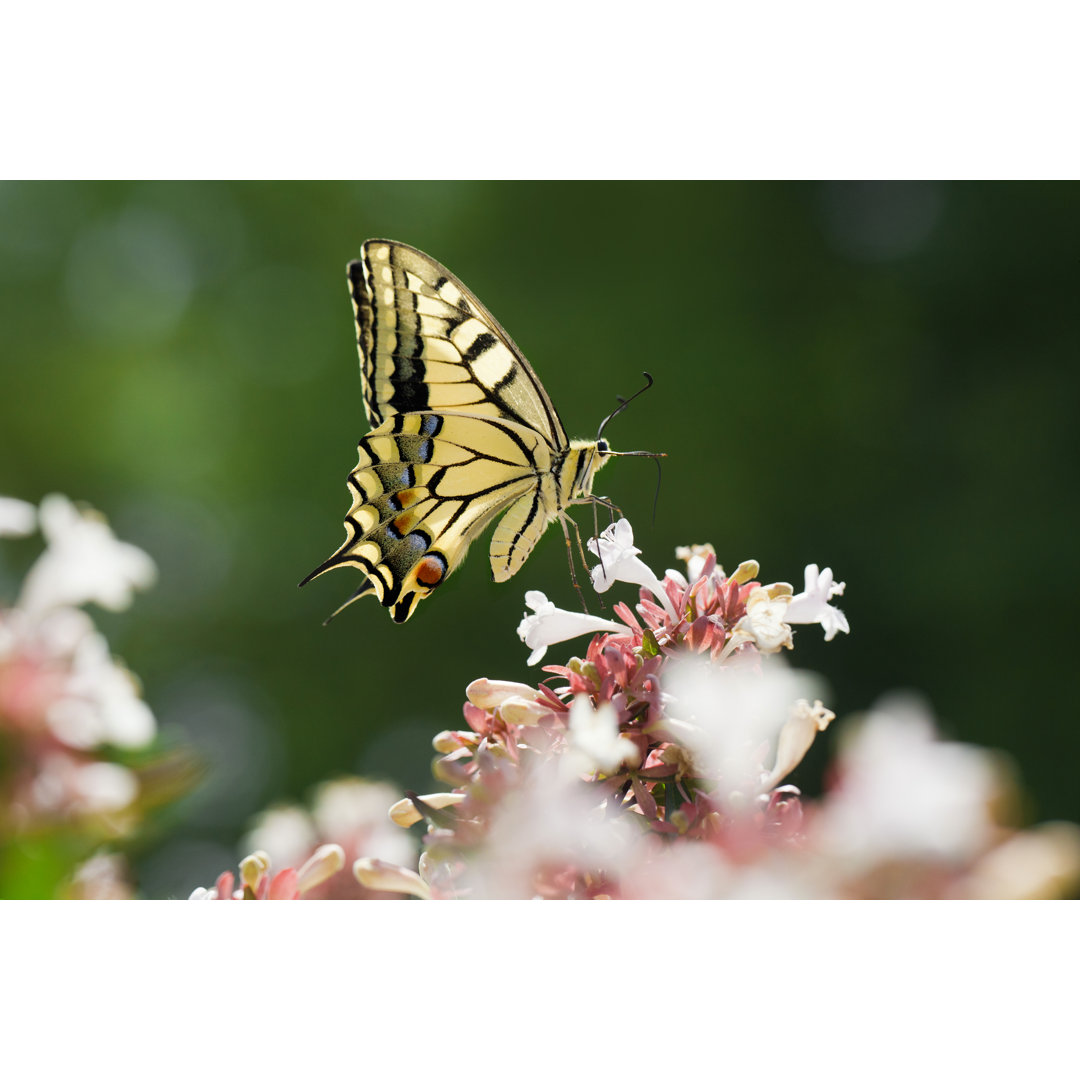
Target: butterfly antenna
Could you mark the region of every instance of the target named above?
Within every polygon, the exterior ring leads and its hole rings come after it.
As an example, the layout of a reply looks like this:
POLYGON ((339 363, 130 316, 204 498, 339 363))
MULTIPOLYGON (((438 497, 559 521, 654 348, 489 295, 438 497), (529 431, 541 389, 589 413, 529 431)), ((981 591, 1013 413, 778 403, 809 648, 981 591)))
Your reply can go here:
POLYGON ((660 491, 662 475, 660 456, 655 457, 658 470, 658 478, 657 485, 654 497, 654 502, 652 523, 655 527, 656 521, 659 495, 660 491))
POLYGON ((651 375, 647 372, 643 372, 643 375, 647 381, 646 385, 626 400, 617 394, 618 406, 609 416, 605 418, 598 429, 596 442, 599 442, 604 429, 609 422, 626 408, 629 404, 652 386, 654 381, 651 375))

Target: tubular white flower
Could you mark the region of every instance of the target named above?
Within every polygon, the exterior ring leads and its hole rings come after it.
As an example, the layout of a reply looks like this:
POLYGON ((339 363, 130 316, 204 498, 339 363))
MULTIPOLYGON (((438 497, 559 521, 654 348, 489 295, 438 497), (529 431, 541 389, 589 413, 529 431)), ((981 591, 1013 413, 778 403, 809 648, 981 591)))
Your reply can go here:
POLYGON ((243 840, 241 846, 243 850, 253 851, 258 850, 266 852, 273 863, 282 866, 295 866, 317 846, 319 839, 309 814, 300 807, 282 805, 271 807, 259 814, 252 829, 243 840))
POLYGON ((714 547, 707 543, 702 545, 679 546, 675 550, 676 557, 687 564, 687 577, 690 583, 694 582, 700 577, 708 556, 716 554, 714 547))
POLYGON ((820 700, 816 700, 812 708, 805 699, 800 699, 795 705, 792 715, 784 725, 778 735, 775 765, 762 782, 762 790, 771 790, 799 764, 809 749, 818 733, 824 731, 835 717, 834 713, 824 707, 820 700))
POLYGON ((993 804, 1001 789, 992 754, 975 746, 939 741, 929 712, 917 701, 896 696, 876 706, 855 731, 847 733, 838 762, 840 781, 815 818, 817 842, 824 851, 862 863, 897 858, 937 858, 959 860, 972 857, 994 836, 993 804))
POLYGON ((526 646, 533 650, 527 661, 530 667, 541 660, 549 646, 586 634, 601 632, 626 632, 624 625, 582 613, 571 612, 557 608, 541 591, 526 592, 525 599, 527 605, 535 614, 525 616, 518 628, 518 636, 526 646))
POLYGON ((312 801, 311 814, 322 840, 340 843, 350 852, 362 851, 368 855, 397 863, 406 863, 414 856, 413 839, 394 826, 387 818, 387 807, 401 794, 394 785, 353 776, 324 782, 316 790, 312 801))
POLYGON ((832 570, 827 567, 819 573, 818 564, 810 564, 805 567, 804 582, 804 591, 792 597, 788 606, 786 622, 796 624, 820 623, 825 631, 825 640, 830 641, 839 632, 849 633, 849 625, 846 617, 842 611, 828 603, 829 599, 844 594, 845 582, 835 583, 832 570))
POLYGON ((483 709, 497 711, 507 698, 522 698, 536 700, 541 694, 536 688, 523 683, 504 680, 490 680, 486 678, 479 678, 472 681, 466 688, 466 696, 471 703, 483 709))
POLYGON ((683 747, 690 752, 702 774, 717 778, 719 795, 750 797, 765 789, 770 770, 761 763, 770 746, 777 745, 776 765, 790 761, 792 748, 779 749, 780 735, 793 716, 793 704, 800 699, 813 698, 818 687, 812 677, 803 672, 791 671, 780 659, 763 659, 760 668, 717 666, 698 657, 686 657, 671 665, 665 681, 670 697, 666 707, 665 727, 675 733, 683 747))
POLYGON ((636 764, 639 759, 638 748, 619 732, 617 712, 607 701, 594 710, 587 696, 579 693, 575 699, 568 716, 569 749, 563 760, 565 769, 576 774, 599 771, 610 775, 624 764, 636 764))
POLYGON ((359 858, 353 865, 354 877, 366 888, 376 891, 386 891, 410 894, 422 899, 431 899, 431 893, 429 887, 414 871, 373 858, 359 858))
POLYGON ((151 710, 138 695, 136 684, 128 671, 113 660, 104 637, 94 632, 84 636, 75 647, 71 675, 61 696, 50 706, 47 717, 50 728, 56 736, 72 747, 84 749, 106 743, 127 748, 142 747, 154 738, 155 721, 151 710))
POLYGON ((81 512, 64 495, 54 494, 46 497, 41 504, 40 521, 48 546, 28 572, 20 599, 20 606, 36 615, 61 606, 78 606, 91 600, 110 610, 121 610, 129 605, 135 588, 146 588, 155 580, 156 568, 150 556, 136 546, 118 541, 103 518, 91 511, 81 512))
POLYGON ((74 804, 77 809, 90 813, 107 813, 122 810, 131 804, 138 794, 138 782, 132 772, 122 766, 106 762, 90 762, 79 767, 73 776, 74 804))
MULTIPOLYGON (((422 820, 423 816, 410 799, 404 798, 393 804, 389 811, 389 818, 396 825, 406 828, 422 820)), ((460 803, 467 797, 465 793, 445 792, 440 792, 419 796, 420 801, 437 810, 460 803)))
POLYGON ((782 648, 793 649, 792 632, 785 618, 790 600, 790 586, 782 583, 766 587, 758 586, 752 590, 746 602, 746 613, 735 626, 731 639, 724 649, 725 655, 739 644, 751 640, 762 653, 777 653, 782 648))
POLYGON ((1080 829, 1073 823, 1058 821, 1044 824, 1026 832, 1016 834, 984 856, 956 890, 959 899, 1056 899, 1074 892, 1080 875, 1080 829))
POLYGON ((633 545, 633 531, 628 519, 621 518, 603 531, 599 538, 591 538, 586 546, 601 562, 590 570, 592 584, 599 594, 607 591, 615 581, 621 581, 647 588, 658 598, 670 616, 677 620, 677 615, 660 581, 652 570, 639 558, 640 550, 633 545))
POLYGON ((552 711, 539 690, 522 683, 481 678, 470 683, 466 689, 466 695, 471 704, 498 713, 504 721, 522 726, 534 726, 552 711))
POLYGON ((0 497, 0 536, 15 537, 27 536, 34 532, 37 526, 37 512, 35 507, 31 504, 18 499, 7 497, 0 497))
POLYGON ((345 852, 339 844, 331 843, 319 847, 298 871, 297 884, 298 892, 302 894, 321 884, 342 869, 345 863, 345 852))

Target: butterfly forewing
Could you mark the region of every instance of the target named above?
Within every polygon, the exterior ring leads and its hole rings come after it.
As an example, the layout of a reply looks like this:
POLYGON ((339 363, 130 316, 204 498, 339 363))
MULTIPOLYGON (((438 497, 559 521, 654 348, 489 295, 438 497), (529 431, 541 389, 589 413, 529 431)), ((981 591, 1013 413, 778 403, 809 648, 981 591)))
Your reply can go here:
POLYGON ((389 240, 367 240, 361 259, 349 264, 348 272, 357 321, 365 406, 370 422, 376 426, 398 412, 454 410, 515 421, 541 433, 553 449, 567 446, 567 436, 555 409, 525 357, 482 303, 443 266, 415 248, 389 240))

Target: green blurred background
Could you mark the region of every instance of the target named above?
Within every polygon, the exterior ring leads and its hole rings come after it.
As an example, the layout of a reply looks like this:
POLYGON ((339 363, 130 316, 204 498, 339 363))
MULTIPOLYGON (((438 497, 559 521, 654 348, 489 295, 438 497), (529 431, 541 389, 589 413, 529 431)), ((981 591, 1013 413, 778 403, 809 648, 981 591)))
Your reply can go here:
MULTIPOLYGON (((147 896, 185 895, 233 863, 236 843, 251 815, 274 800, 300 798, 319 780, 353 771, 429 791, 432 734, 460 722, 464 687, 475 676, 535 680, 515 631, 528 588, 575 607, 557 529, 509 585, 490 583, 484 539, 462 569, 403 627, 367 600, 324 629, 322 620, 360 580, 341 570, 297 591, 296 583, 340 544, 357 439, 366 431, 344 267, 370 235, 400 239, 427 251, 464 279, 516 339, 544 382, 572 435, 593 436, 600 419, 650 371, 657 386, 607 429, 616 448, 667 450, 657 522, 650 522, 656 472, 649 461, 612 462, 597 489, 624 507, 648 563, 662 571, 678 544, 712 541, 726 567, 757 557, 765 580, 800 582, 806 561, 831 566, 848 587, 842 602, 853 631, 826 646, 818 627, 799 630, 793 661, 827 675, 840 716, 869 706, 882 692, 910 687, 926 694, 948 735, 1008 751, 1026 783, 1029 819, 1080 818, 1080 788, 1071 773, 1080 745, 1068 652, 1078 592, 1070 560, 1077 534, 1080 189, 1075 184, 93 183, 0 185, 0 493, 33 501, 58 490, 103 510, 118 534, 154 555, 161 581, 124 614, 98 616, 114 648, 140 677, 166 737, 193 743, 211 764, 208 779, 136 853, 140 887, 147 896)), ((0 566, 0 597, 9 601, 35 542, 6 542, 0 566)), ((812 792, 831 749, 823 739, 797 779, 812 792)))

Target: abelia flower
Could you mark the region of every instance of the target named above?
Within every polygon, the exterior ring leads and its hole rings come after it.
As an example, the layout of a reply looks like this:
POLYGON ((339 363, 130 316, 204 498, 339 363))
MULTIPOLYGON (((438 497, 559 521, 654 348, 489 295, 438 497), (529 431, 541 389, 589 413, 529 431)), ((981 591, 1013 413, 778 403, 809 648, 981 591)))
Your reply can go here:
MULTIPOLYGON (((73 606, 92 599, 116 609, 127 603, 133 586, 149 583, 153 566, 146 554, 117 540, 101 519, 89 511, 78 511, 64 496, 48 496, 39 511, 16 500, 0 499, 0 535, 30 532, 38 518, 48 546, 28 573, 15 608, 0 610, 0 822, 0 831, 28 835, 43 832, 63 834, 72 853, 86 853, 88 843, 128 835, 149 807, 179 796, 192 782, 191 762, 174 753, 134 762, 126 751, 143 750, 154 740, 156 724, 152 713, 141 697, 136 680, 117 659, 87 613, 73 606)), ((73 878, 72 891, 82 887, 73 878)))
MULTIPOLYGON (((728 576, 707 545, 682 551, 688 574, 670 569, 659 579, 641 559, 628 523, 617 523, 589 546, 602 562, 590 575, 601 592, 621 581, 637 586, 637 602, 613 604, 613 620, 560 611, 539 592, 526 595, 533 613, 518 628, 536 663, 550 645, 580 634, 590 635, 583 654, 544 668, 545 680, 537 686, 478 677, 466 689, 465 728, 441 730, 432 741, 440 756, 433 770, 446 789, 394 801, 388 819, 402 829, 426 827, 418 861, 363 851, 352 863, 353 879, 373 894, 426 898, 697 898, 1062 895, 1080 878, 1080 829, 1059 824, 1031 833, 1013 833, 993 816, 1002 803, 1000 775, 986 752, 940 741, 925 713, 882 706, 846 741, 823 798, 807 802, 790 780, 816 739, 835 719, 820 698, 815 678, 789 669, 775 654, 794 645, 791 625, 818 621, 830 640, 848 624, 828 601, 842 591, 830 572, 807 566, 805 590, 796 597, 787 583, 762 584, 758 564, 748 559, 728 576)), ((300 895, 302 874, 269 875, 269 862, 247 864, 242 895, 300 895)), ((215 891, 230 896, 233 877, 226 875, 215 891)))
MULTIPOLYGON (((406 862, 414 858, 415 848, 412 838, 391 823, 387 816, 387 805, 399 795, 393 786, 356 777, 345 777, 323 783, 315 789, 309 810, 298 806, 272 807, 259 816, 243 843, 245 850, 262 850, 276 865, 299 865, 328 843, 341 847, 346 865, 364 856, 395 862, 406 862)), ((323 883, 308 886, 305 891, 307 899, 366 899, 371 898, 349 874, 335 874, 323 883)))
POLYGON ((21 609, 37 615, 58 607, 77 607, 92 601, 110 610, 122 610, 129 605, 135 588, 147 588, 156 578, 156 568, 151 558, 137 546, 117 540, 102 516, 91 510, 79 510, 64 495, 54 494, 44 498, 40 510, 40 524, 48 546, 28 572, 19 600, 21 609))
POLYGON ((618 624, 586 614, 559 609, 541 592, 533 590, 525 593, 526 606, 533 610, 534 615, 525 615, 518 628, 518 636, 532 651, 526 663, 531 666, 539 662, 549 646, 589 633, 607 630, 616 632, 622 629, 618 624))
POLYGON ((300 899, 338 873, 345 865, 344 853, 340 845, 328 844, 317 849, 299 870, 288 867, 271 875, 271 860, 265 852, 256 851, 240 862, 240 886, 234 889, 234 875, 227 871, 221 874, 212 888, 196 888, 188 899, 193 900, 293 900, 300 899))
POLYGON ((791 715, 778 734, 775 765, 763 782, 764 787, 775 788, 802 760, 818 734, 824 731, 835 717, 834 713, 824 707, 820 700, 815 700, 813 707, 803 698, 796 702, 791 715))
POLYGON ((843 611, 827 603, 832 597, 842 595, 845 588, 845 582, 834 583, 832 569, 826 568, 819 573, 817 564, 807 564, 804 574, 804 591, 791 597, 785 617, 788 623, 801 624, 819 623, 825 631, 825 640, 830 641, 840 632, 849 633, 849 625, 843 611))
POLYGON ((30 535, 37 529, 37 511, 33 505, 18 499, 0 496, 0 537, 21 537, 30 535))
POLYGON ((995 831, 994 808, 1002 783, 994 757, 978 747, 939 741, 926 708, 913 699, 897 698, 881 702, 842 742, 836 769, 836 790, 819 815, 815 825, 819 845, 838 856, 860 863, 899 858, 963 860, 978 853, 991 839, 995 831))
POLYGON ((122 900, 133 899, 135 894, 130 881, 128 866, 123 856, 102 851, 95 854, 76 869, 63 894, 63 899, 82 900, 122 900))
POLYGON ((792 631, 785 620, 792 588, 784 582, 767 587, 755 586, 745 601, 745 613, 735 625, 729 648, 745 643, 752 643, 762 654, 777 653, 783 648, 793 649, 792 631))
POLYGON ((648 590, 658 597, 670 616, 674 619, 677 615, 660 581, 649 567, 637 557, 642 553, 633 544, 633 531, 628 519, 622 518, 605 529, 599 537, 588 540, 588 548, 600 561, 591 571, 592 584, 598 593, 606 592, 616 581, 636 584, 648 590))
POLYGON ((361 858, 354 863, 353 872, 356 879, 364 888, 373 892, 389 892, 410 895, 423 899, 430 899, 432 895, 430 887, 416 872, 403 867, 373 858, 361 858))
POLYGON ((715 562, 716 553, 712 544, 696 545, 680 546, 676 548, 676 558, 687 563, 687 574, 689 582, 694 582, 702 575, 706 562, 711 555, 715 562))
POLYGON ((612 773, 624 765, 636 765, 640 760, 640 752, 633 742, 620 733, 618 715, 610 703, 605 702, 594 710, 587 696, 579 693, 575 698, 568 715, 568 749, 561 759, 565 767, 572 773, 593 772, 612 773))

